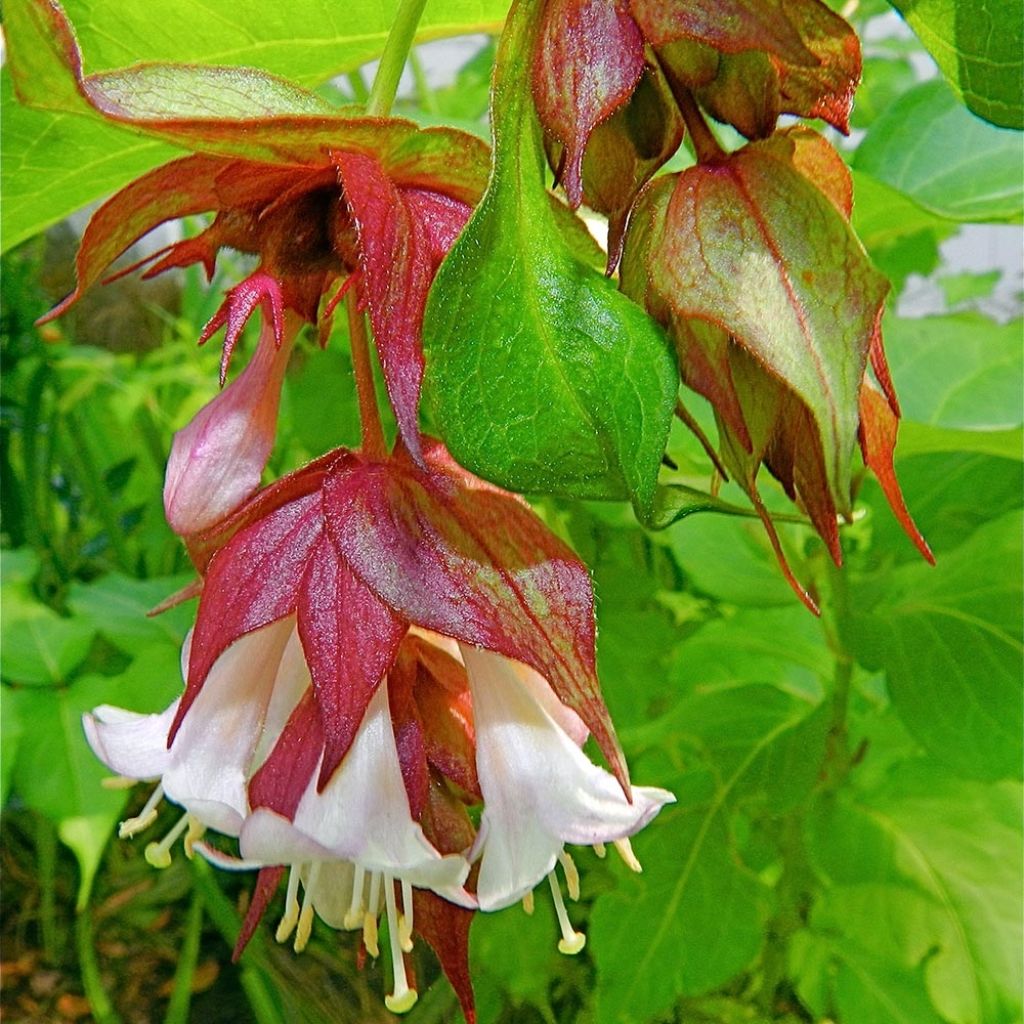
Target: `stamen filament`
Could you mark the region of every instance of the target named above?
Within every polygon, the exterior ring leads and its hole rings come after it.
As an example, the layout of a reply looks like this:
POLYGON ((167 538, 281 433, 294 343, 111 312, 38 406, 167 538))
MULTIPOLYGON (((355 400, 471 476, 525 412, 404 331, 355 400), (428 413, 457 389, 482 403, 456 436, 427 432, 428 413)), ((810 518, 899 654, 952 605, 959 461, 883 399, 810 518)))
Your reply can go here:
POLYGON ((528 915, 533 915, 535 907, 533 890, 530 890, 522 898, 523 911, 528 915))
POLYGON ((363 923, 363 942, 371 956, 375 958, 379 956, 377 917, 380 894, 381 873, 372 871, 371 876, 368 906, 364 914, 363 923))
POLYGON ((586 936, 582 933, 575 930, 570 922, 555 872, 553 870, 548 876, 556 912, 562 936, 558 943, 559 951, 567 955, 576 955, 584 948, 586 941, 586 936))
POLYGON ((131 789, 139 780, 127 776, 119 775, 105 777, 101 781, 101 786, 106 789, 113 790, 131 789))
POLYGON ((193 816, 189 815, 189 821, 188 830, 184 839, 183 844, 186 856, 190 861, 194 856, 194 844, 202 838, 206 830, 206 826, 193 816))
POLYGON ((354 871, 351 902, 343 921, 344 928, 351 930, 357 928, 362 924, 364 910, 363 903, 365 876, 365 869, 356 863, 354 871))
POLYGON ((321 865, 317 862, 311 864, 304 885, 304 894, 301 911, 299 916, 294 944, 294 951, 299 954, 306 948, 312 932, 314 913, 314 908, 312 900, 312 892, 321 865))
POLYGON ((394 981, 394 992, 385 998, 385 1005, 393 1013, 404 1013, 411 1009, 418 997, 416 990, 409 987, 405 969, 404 958, 399 932, 399 924, 394 891, 394 881, 391 875, 385 873, 384 878, 385 898, 394 981))
POLYGON ((275 938, 278 943, 283 943, 287 941, 299 920, 300 910, 298 900, 299 876, 299 865, 295 864, 290 868, 285 901, 285 911, 275 933, 275 938))
POLYGON ((413 894, 411 881, 401 880, 402 900, 402 911, 398 917, 399 936, 401 947, 404 952, 411 952, 413 945, 413 894))
POLYGON ((162 868, 168 867, 172 860, 170 850, 188 826, 192 816, 185 812, 177 822, 161 841, 151 843, 146 847, 145 858, 153 867, 162 868))
POLYGON ((636 873, 642 873, 642 867, 632 848, 630 841, 628 837, 624 837, 614 841, 614 846, 623 861, 630 870, 636 873))
POLYGON ((567 888, 570 898, 574 901, 578 901, 580 897, 580 880, 579 873, 574 861, 569 853, 563 849, 558 856, 566 878, 567 888))
POLYGON ((128 838, 148 828, 157 819, 157 809, 164 795, 162 783, 156 786, 139 815, 120 822, 118 834, 121 839, 128 838))

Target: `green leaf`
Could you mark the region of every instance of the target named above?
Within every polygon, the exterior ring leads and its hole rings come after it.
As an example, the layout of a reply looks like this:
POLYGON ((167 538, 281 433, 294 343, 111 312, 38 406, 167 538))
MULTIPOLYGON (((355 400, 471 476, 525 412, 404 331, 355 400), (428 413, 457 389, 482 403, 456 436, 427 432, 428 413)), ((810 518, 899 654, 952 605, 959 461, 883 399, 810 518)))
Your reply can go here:
POLYGON ((71 673, 86 657, 94 639, 95 629, 89 622, 76 618, 62 618, 45 605, 24 603, 15 612, 6 606, 0 631, 0 674, 7 681, 24 685, 54 685, 66 682, 71 673))
MULTIPOLYGON (((691 517, 668 534, 671 548, 679 565, 697 590, 725 602, 743 607, 763 607, 788 606, 793 603, 793 592, 779 571, 778 564, 763 526, 759 522, 743 521, 716 516, 691 517)), ((780 528, 782 535, 786 536, 785 528, 780 528)))
POLYGON ((109 677, 91 676, 79 679, 73 687, 20 690, 12 695, 19 716, 26 727, 15 770, 14 788, 27 805, 47 817, 57 825, 62 838, 71 845, 79 861, 80 875, 79 904, 90 888, 104 847, 125 803, 126 792, 102 788, 101 780, 111 774, 94 756, 85 739, 81 724, 81 714, 109 700, 116 689, 109 677))
MULTIPOLYGON (((310 87, 380 55, 399 0, 354 0, 341 9, 325 0, 301 0, 269 9, 257 0, 213 8, 199 0, 171 0, 161 5, 159 20, 145 7, 96 3, 91 0, 69 0, 65 7, 77 33, 89 72, 119 69, 142 61, 211 63, 234 66, 252 65, 310 87)), ((99 117, 24 108, 15 99, 7 67, 0 75, 0 113, 4 126, 2 247, 6 250, 91 201, 107 195, 153 167, 182 154, 180 150, 104 123, 99 117)), ((444 4, 428 5, 417 31, 418 41, 478 31, 497 31, 508 7, 504 0, 446 0, 444 4)), ((12 22, 34 5, 28 0, 12 0, 4 8, 9 60, 20 46, 12 22)))
POLYGON ((720 807, 701 811, 661 813, 656 830, 649 830, 633 841, 645 872, 636 879, 622 879, 615 890, 596 899, 588 939, 597 968, 596 1017, 599 1024, 629 1024, 663 1014, 682 995, 697 995, 718 987, 749 965, 761 948, 764 889, 754 876, 740 865, 720 807))
POLYGON ((13 783, 13 774, 24 729, 17 705, 17 698, 13 689, 6 685, 0 685, 0 809, 5 805, 13 783))
POLYGON ((529 14, 521 7, 502 38, 493 92, 494 170, 484 199, 440 269, 429 298, 423 333, 427 364, 424 395, 453 455, 474 472, 514 490, 599 498, 629 497, 642 516, 650 513, 658 468, 668 433, 678 381, 673 359, 662 333, 640 308, 620 294, 611 281, 577 259, 561 234, 544 186, 545 160, 528 84, 529 14))
POLYGON ((162 641, 178 649, 194 618, 194 609, 188 602, 150 618, 148 612, 192 581, 189 575, 145 580, 136 580, 114 573, 88 584, 74 583, 70 588, 68 603, 73 612, 112 642, 129 653, 136 651, 139 645, 162 641))
POLYGON ((938 759, 966 775, 989 779, 1020 775, 1022 756, 1021 732, 1024 721, 1021 694, 1021 514, 1018 510, 984 526, 932 568, 924 565, 905 565, 878 581, 853 588, 852 610, 847 626, 849 648, 866 667, 885 669, 893 702, 909 731, 938 759))
POLYGON ((827 727, 818 703, 784 693, 773 686, 742 686, 737 689, 697 694, 681 702, 660 724, 633 739, 659 742, 669 763, 692 765, 672 786, 679 802, 634 841, 645 872, 596 899, 590 932, 599 976, 597 1016, 601 1023, 641 1021, 664 1012, 682 995, 697 995, 716 988, 743 970, 757 953, 763 940, 760 918, 767 891, 742 862, 732 830, 734 809, 739 806, 776 813, 788 809, 815 784, 827 727))
POLYGON ((912 88, 873 124, 854 156, 854 166, 903 193, 928 210, 943 217, 963 221, 998 221, 1019 219, 1024 211, 1024 181, 1020 173, 1022 138, 1017 132, 994 127, 969 113, 945 83, 937 79, 912 88))
MULTIPOLYGON (((931 762, 915 761, 899 767, 879 790, 854 797, 850 792, 823 810, 809 823, 810 854, 827 887, 811 921, 848 949, 868 950, 887 959, 891 967, 909 973, 922 969, 930 1000, 944 1019, 969 1024, 1008 1024, 1019 1019, 1021 976, 1021 888, 1020 787, 1013 783, 983 784, 956 779, 931 762)), ((845 1020, 867 1019, 851 1013, 845 1020)))
POLYGON ((887 355, 905 420, 940 427, 982 431, 999 431, 1019 427, 1024 419, 1024 351, 1020 345, 1024 323, 1020 320, 1000 325, 978 313, 964 312, 950 315, 908 319, 888 315, 884 322, 887 355))
POLYGON ((998 125, 1010 128, 1024 129, 1024 14, 1019 0, 891 0, 928 49, 957 93, 974 113, 998 125))

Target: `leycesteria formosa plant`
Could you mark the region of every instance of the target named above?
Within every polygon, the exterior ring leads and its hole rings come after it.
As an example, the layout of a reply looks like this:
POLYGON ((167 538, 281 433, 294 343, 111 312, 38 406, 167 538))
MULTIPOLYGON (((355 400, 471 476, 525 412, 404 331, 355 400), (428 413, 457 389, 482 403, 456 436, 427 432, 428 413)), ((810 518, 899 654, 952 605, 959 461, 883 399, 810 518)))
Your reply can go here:
POLYGON ((860 70, 860 44, 849 26, 819 0, 521 0, 513 6, 499 46, 492 93, 493 149, 454 128, 424 128, 387 114, 423 2, 402 5, 367 106, 338 109, 295 85, 254 70, 160 64, 87 75, 70 23, 53 0, 23 0, 16 13, 65 70, 61 87, 108 121, 192 151, 134 180, 95 212, 81 240, 75 291, 47 316, 59 316, 133 244, 166 220, 210 214, 206 229, 144 259, 144 276, 199 263, 211 278, 223 248, 250 254, 257 262, 198 335, 203 344, 223 329, 222 386, 247 320, 258 315, 263 327, 246 366, 176 435, 165 475, 164 510, 197 569, 198 616, 182 650, 183 694, 162 713, 142 716, 103 705, 84 719, 93 750, 115 774, 156 786, 142 812, 120 825, 123 837, 148 829, 163 798, 183 808, 179 823, 145 855, 162 866, 177 840, 225 869, 259 872, 236 952, 241 953, 286 874, 285 909, 276 936, 304 948, 317 915, 332 928, 355 930, 365 953, 379 955, 378 921, 385 917, 395 982, 386 1005, 401 1013, 417 1000, 407 955, 417 934, 434 949, 470 1020, 475 1019, 467 947, 474 914, 525 902, 546 878, 561 927, 560 950, 571 955, 584 946, 564 904, 581 886, 568 845, 614 846, 637 869, 628 839, 674 798, 664 790, 633 786, 596 676, 594 594, 587 568, 514 491, 630 500, 646 526, 672 521, 672 488, 657 479, 673 414, 697 432, 715 468, 706 504, 730 475, 748 494, 795 591, 815 607, 789 569, 757 481, 764 465, 818 532, 836 563, 862 463, 877 475, 896 515, 926 558, 931 554, 910 519, 892 469, 899 407, 886 366, 879 324, 887 287, 850 229, 851 176, 824 135, 779 116, 821 119, 844 132, 860 70), (339 448, 265 486, 288 357, 304 325, 315 325, 324 348, 339 304, 344 303, 363 433, 359 449, 339 448), (679 381, 710 402, 719 434, 714 447, 678 397, 679 381), (584 205, 608 218, 608 254, 598 254, 572 211, 584 205), (372 343, 398 428, 389 444, 376 399, 372 343), (424 388, 435 427, 446 443, 421 433, 419 407, 424 388), (714 123, 728 125, 750 141, 729 151, 714 123), (598 767, 582 749, 591 735, 609 768, 598 767), (676 151, 690 153, 690 167, 663 173, 676 151), (545 185, 548 165, 569 204, 545 185), (558 403, 535 380, 558 380, 558 403), (546 422, 542 442, 523 425, 546 422), (497 290, 484 269, 503 267, 497 290))

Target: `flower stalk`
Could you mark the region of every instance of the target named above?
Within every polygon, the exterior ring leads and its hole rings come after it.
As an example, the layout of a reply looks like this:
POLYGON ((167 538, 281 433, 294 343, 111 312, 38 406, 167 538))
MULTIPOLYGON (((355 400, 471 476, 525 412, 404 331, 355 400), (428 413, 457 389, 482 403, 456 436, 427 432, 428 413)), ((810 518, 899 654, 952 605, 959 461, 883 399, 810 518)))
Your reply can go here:
POLYGON ((356 385, 361 427, 362 449, 370 458, 384 458, 387 450, 376 394, 365 315, 358 307, 358 298, 354 290, 349 290, 345 299, 349 330, 354 377, 356 385))
POLYGON ((389 114, 399 83, 425 4, 427 0, 403 0, 391 28, 370 93, 366 111, 369 116, 383 117, 389 114))

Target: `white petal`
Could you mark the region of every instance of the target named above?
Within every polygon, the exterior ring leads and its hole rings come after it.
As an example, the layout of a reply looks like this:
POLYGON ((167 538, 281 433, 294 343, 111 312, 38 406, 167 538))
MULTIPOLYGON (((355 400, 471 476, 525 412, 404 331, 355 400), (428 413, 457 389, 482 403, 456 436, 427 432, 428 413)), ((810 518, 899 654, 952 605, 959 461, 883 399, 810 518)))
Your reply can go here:
POLYGON ((229 835, 237 835, 248 810, 247 783, 252 771, 254 752, 260 739, 285 646, 295 627, 290 617, 246 635, 230 646, 217 660, 176 735, 163 778, 166 797, 182 805, 207 826, 229 835))
POLYGON ((316 773, 302 797, 292 823, 265 809, 255 811, 244 824, 239 838, 243 857, 274 863, 289 863, 313 860, 343 860, 356 863, 368 871, 383 871, 467 906, 474 900, 462 889, 470 864, 460 855, 442 856, 426 838, 419 824, 411 817, 392 729, 386 685, 379 686, 349 752, 322 793, 316 793, 316 773))
POLYGON ((675 799, 665 790, 635 786, 630 804, 612 774, 593 764, 536 698, 508 660, 496 654, 463 647, 472 692, 477 746, 477 768, 484 800, 484 810, 475 850, 483 852, 477 894, 481 910, 499 909, 523 898, 553 867, 564 843, 590 845, 629 836, 649 822, 663 805, 675 799))
POLYGON ((168 731, 179 706, 177 699, 160 714, 140 714, 107 705, 99 706, 90 714, 83 715, 83 727, 88 741, 97 757, 112 771, 119 775, 141 780, 158 779, 166 772, 170 757, 167 747, 168 731))
POLYGON ((320 918, 333 929, 343 929, 345 916, 350 906, 354 874, 354 865, 346 862, 335 861, 316 865, 315 875, 311 864, 304 865, 300 871, 300 878, 304 888, 308 890, 314 909, 320 918))

